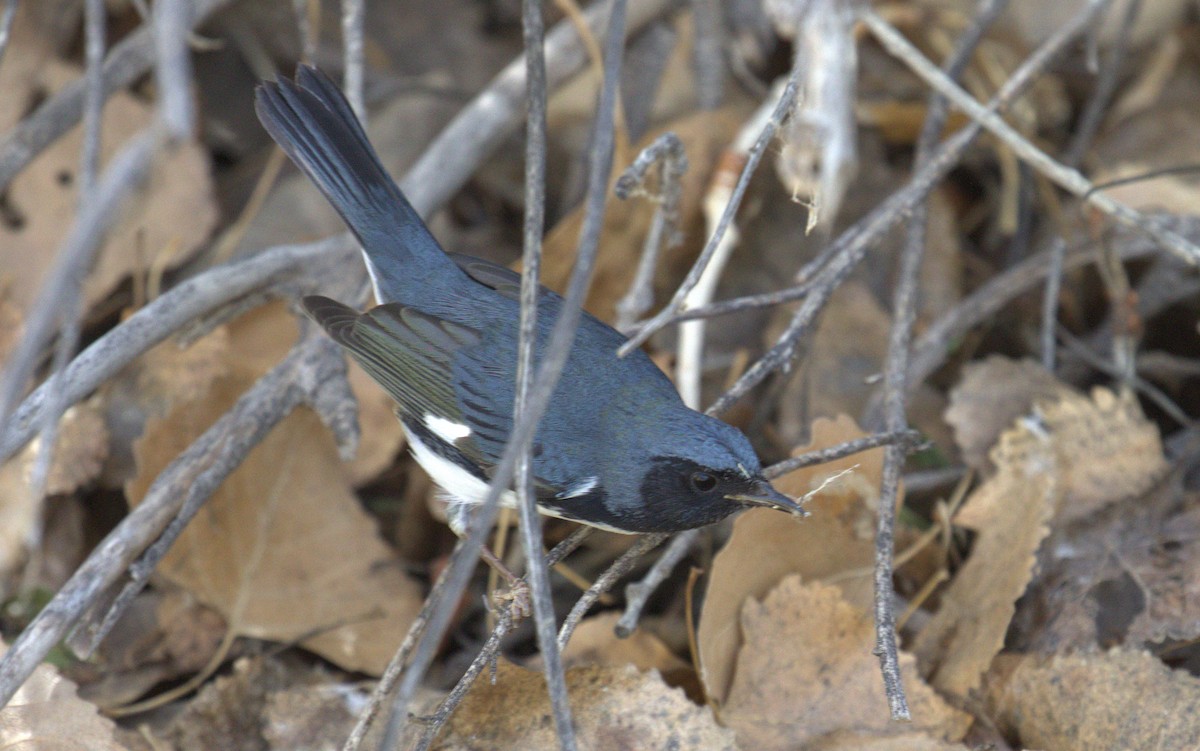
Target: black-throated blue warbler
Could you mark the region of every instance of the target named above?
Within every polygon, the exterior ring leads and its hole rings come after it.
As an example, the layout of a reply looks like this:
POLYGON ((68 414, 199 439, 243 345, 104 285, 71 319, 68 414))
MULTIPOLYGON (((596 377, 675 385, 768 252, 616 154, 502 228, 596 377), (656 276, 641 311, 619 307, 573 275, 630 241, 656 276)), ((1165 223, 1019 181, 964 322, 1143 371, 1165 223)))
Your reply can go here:
MULTIPOLYGON (((361 244, 379 305, 364 314, 325 297, 305 297, 303 307, 393 397, 415 458, 455 502, 480 503, 511 430, 517 355, 520 275, 484 260, 444 252, 380 162, 360 124, 338 87, 317 69, 301 65, 295 79, 263 83, 256 92, 256 110, 266 130, 334 206, 361 244)), ((617 331, 585 312, 561 378, 537 432, 531 460, 540 512, 621 533, 675 532, 713 523, 746 506, 767 506, 803 515, 803 508, 770 486, 747 439, 735 428, 686 407, 669 380, 641 350, 619 359, 615 352, 626 339, 617 331)), ((536 355, 540 355, 564 300, 544 287, 540 290, 536 355)), ((513 504, 512 491, 503 494, 502 502, 513 504)))

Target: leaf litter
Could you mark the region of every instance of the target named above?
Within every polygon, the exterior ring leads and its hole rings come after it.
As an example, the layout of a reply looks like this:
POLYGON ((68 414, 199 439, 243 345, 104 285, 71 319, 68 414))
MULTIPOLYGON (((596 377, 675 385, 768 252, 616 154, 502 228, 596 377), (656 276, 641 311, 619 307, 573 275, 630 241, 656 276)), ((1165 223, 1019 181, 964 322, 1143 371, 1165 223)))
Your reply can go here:
MULTIPOLYGON (((909 418, 931 445, 909 461, 897 534, 903 675, 915 718, 911 725, 889 724, 873 646, 871 573, 883 448, 787 474, 776 485, 794 497, 814 493, 804 522, 756 509, 704 534, 656 594, 631 640, 614 638, 620 593, 581 623, 565 655, 572 703, 583 748, 945 750, 971 748, 1188 748, 1197 745, 1200 529, 1191 434, 1158 409, 1165 398, 1196 414, 1196 305, 1134 264, 1123 269, 1135 293, 1122 298, 1113 259, 1101 273, 1066 271, 1058 311, 1060 328, 1115 362, 1127 346, 1140 381, 1092 367, 1062 346, 1053 373, 1031 360, 1041 322, 1033 297, 1010 291, 1004 310, 943 347, 938 373, 910 387, 909 418), (921 476, 930 468, 962 482, 961 506, 921 476), (1144 320, 1110 310, 1160 300, 1144 320)), ((428 488, 402 453, 402 436, 386 395, 351 367, 364 439, 355 462, 343 463, 319 418, 303 408, 286 419, 208 502, 91 662, 55 656, 80 692, 43 665, 29 682, 39 699, 0 710, 0 740, 25 742, 21 732, 115 748, 236 749, 337 748, 447 555, 451 539, 424 510, 428 488), (116 725, 95 713, 154 695, 213 669, 195 693, 116 725)), ((244 314, 183 349, 169 341, 138 359, 65 417, 45 498, 27 487, 32 448, 0 467, 0 566, 6 599, 30 582, 52 588, 130 503, 137 503, 159 471, 291 348, 300 330, 287 303, 271 303, 244 314)), ((800 366, 730 411, 769 460, 863 437, 886 356, 899 234, 837 290, 808 340, 800 366)), ((214 207, 233 206, 253 159, 229 169, 221 143, 237 143, 237 160, 261 150, 262 133, 236 106, 214 106, 205 139, 177 149, 121 216, 84 288, 87 338, 117 324, 115 311, 142 303, 140 289, 192 258, 183 276, 201 273, 213 228, 230 229, 214 207)), ((869 40, 860 40, 859 169, 825 235, 801 238, 804 215, 769 168, 759 171, 736 222, 743 236, 716 297, 779 290, 838 233, 903 184, 928 91, 869 40)), ((1019 265, 1022 200, 1040 204, 1048 192, 1003 150, 982 142, 932 196, 917 331, 963 313, 974 292, 1019 265)), ((477 4, 454 1, 446 43, 480 50, 466 73, 392 68, 438 46, 411 29, 448 28, 444 19, 406 25, 407 35, 376 34, 369 70, 420 82, 416 91, 393 92, 395 77, 371 83, 388 104, 371 118, 390 167, 407 166, 459 106, 446 81, 475 90, 520 47, 504 16, 481 21, 477 4)), ((1155 17, 1159 50, 1130 48, 1128 80, 1084 163, 1096 181, 1180 162, 1177 135, 1195 130, 1196 70, 1186 52, 1196 36, 1169 13, 1155 17)), ((649 136, 673 129, 687 145, 681 246, 669 252, 654 281, 658 303, 668 296, 705 239, 699 210, 718 158, 760 99, 732 89, 719 109, 695 107, 694 26, 686 13, 669 25, 677 36, 655 102, 630 104, 649 136)), ((38 285, 75 213, 79 128, 50 146, 14 179, 0 204, 0 357, 8 358, 38 285)), ((494 678, 480 679, 434 742, 445 749, 558 747, 528 625, 510 634, 494 678)), ((520 150, 513 141, 431 222, 448 247, 510 262, 518 249, 520 150)), ((9 128, 81 73, 67 33, 30 20, 24 3, 0 72, 0 120, 9 128)), ((552 227, 547 237, 546 281, 561 284, 571 268, 582 214, 568 199, 588 140, 596 80, 580 78, 553 110, 552 227)), ((656 203, 640 198, 610 205, 589 307, 607 319, 628 288, 656 203)), ((238 252, 337 232, 341 226, 300 179, 285 175, 236 245, 238 252)), ((712 394, 775 338, 792 309, 710 320, 704 377, 712 394)), ((430 715, 487 633, 482 576, 460 604, 415 711, 430 715)), ((1073 76, 1053 68, 1010 117, 1044 143, 1062 138, 1083 94, 1073 76)), ((963 81, 981 98, 1048 30, 1018 6, 1014 38, 988 34, 963 81)), ((139 84, 116 94, 105 110, 104 158, 154 115, 151 87, 139 84)), ((884 9, 906 33, 938 51, 962 29, 953 11, 904 1, 884 9)), ((1137 206, 1189 211, 1200 199, 1195 180, 1175 174, 1105 192, 1137 206)), ((568 560, 577 584, 554 578, 560 613, 629 541, 599 539, 568 560)), ((252 85, 249 72, 213 74, 207 53, 196 52, 198 103, 213 103, 212 80, 252 85)), ((266 6, 205 33, 267 33, 266 6)), ((1091 224, 1087 243, 1115 252, 1132 241, 1091 224)), ((655 360, 670 366, 673 333, 650 343, 655 360)), ((730 48, 750 49, 763 38, 741 25, 730 48)), ((23 623, 7 601, 0 626, 11 637, 23 623)), ((132 28, 141 21, 109 3, 110 17, 132 28)), ((570 527, 553 521, 546 542, 561 540, 570 527)), ((227 54, 255 57, 229 34, 227 54)), ((765 46, 754 65, 779 68, 765 46)), ((422 11, 382 10, 389 22, 422 11)))

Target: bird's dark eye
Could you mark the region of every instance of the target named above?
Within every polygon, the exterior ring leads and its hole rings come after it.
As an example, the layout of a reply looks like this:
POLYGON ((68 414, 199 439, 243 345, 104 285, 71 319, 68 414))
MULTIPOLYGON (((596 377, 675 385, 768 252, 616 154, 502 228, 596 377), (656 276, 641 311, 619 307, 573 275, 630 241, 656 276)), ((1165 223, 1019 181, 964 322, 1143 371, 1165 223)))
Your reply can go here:
POLYGON ((689 480, 692 488, 701 493, 706 493, 712 491, 717 486, 717 478, 706 472, 698 471, 691 474, 689 480))

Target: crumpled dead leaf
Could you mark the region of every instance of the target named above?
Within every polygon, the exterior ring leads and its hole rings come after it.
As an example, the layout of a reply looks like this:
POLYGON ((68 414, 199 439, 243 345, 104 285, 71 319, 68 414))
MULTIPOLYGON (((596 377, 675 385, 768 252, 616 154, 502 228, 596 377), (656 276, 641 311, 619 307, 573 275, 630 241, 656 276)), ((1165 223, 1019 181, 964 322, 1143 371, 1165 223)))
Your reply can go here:
POLYGON ((942 596, 940 609, 918 635, 914 647, 925 675, 942 691, 964 698, 980 684, 983 674, 1002 647, 1019 598, 1025 593, 1034 572, 1038 548, 1052 528, 1095 514, 1117 500, 1139 494, 1158 481, 1166 467, 1156 427, 1142 416, 1133 397, 1120 397, 1104 389, 1095 389, 1091 398, 1068 392, 1053 401, 1036 403, 1031 414, 1001 435, 989 458, 998 471, 970 496, 953 522, 979 532, 972 553, 942 596))
POLYGON ((1018 360, 994 355, 965 365, 959 382, 950 392, 950 404, 945 413, 945 420, 953 427, 955 440, 967 465, 979 471, 994 471, 995 467, 988 458, 988 454, 1003 432, 1009 429, 1017 418, 1029 413, 1035 403, 1044 400, 1052 400, 1077 392, 1033 360, 1027 359, 1018 360))
MULTIPOLYGON (((1162 477, 1167 468, 1157 427, 1145 418, 1132 394, 1117 395, 1107 389, 1095 388, 1090 397, 1072 393, 1064 394, 1054 401, 1037 403, 1023 433, 1010 431, 999 438, 1000 452, 1008 462, 1023 461, 1026 453, 1040 454, 1045 438, 1055 454, 1052 458, 1057 476, 1059 500, 1055 510, 1057 524, 1087 516, 1120 499, 1137 496, 1147 490, 1162 477)), ((966 504, 954 520, 958 524, 979 529, 998 511, 989 504, 1003 502, 1003 495, 988 494, 976 497, 966 504)), ((996 456, 992 456, 992 463, 1000 466, 996 456)))
MULTIPOLYGON (((46 664, 38 666, 5 707, 0 708, 0 748, 22 751, 38 749, 104 751, 124 751, 125 747, 114 739, 115 723, 100 715, 96 707, 78 697, 75 684, 57 674, 54 668, 46 664)), ((7 651, 8 646, 0 641, 0 655, 7 651)))
MULTIPOLYGON (((720 704, 727 696, 737 654, 743 641, 738 620, 744 601, 764 598, 787 574, 800 573, 806 581, 820 581, 837 576, 836 585, 853 606, 868 609, 873 597, 871 570, 874 553, 874 514, 884 454, 882 447, 826 464, 798 470, 775 480, 776 488, 793 497, 805 495, 839 472, 854 469, 806 502, 811 515, 802 522, 768 509, 748 510, 737 517, 729 540, 713 561, 697 635, 702 675, 710 699, 720 704)), ((835 420, 819 419, 812 426, 812 444, 796 449, 795 454, 824 448, 865 435, 849 417, 841 416, 835 420)))
MULTIPOLYGON (((239 634, 286 642, 320 631, 302 644, 347 669, 373 673, 381 672, 422 602, 419 586, 406 576, 350 490, 332 439, 316 415, 301 407, 279 424, 217 491, 183 533, 157 571, 218 610, 239 634)), ((135 507, 159 472, 216 419, 227 410, 254 379, 237 368, 231 376, 219 379, 205 401, 181 405, 164 418, 151 420, 135 448, 140 474, 127 486, 127 497, 135 507)))
POLYGON ((740 652, 728 698, 721 711, 721 721, 737 731, 739 746, 763 751, 795 749, 836 731, 885 736, 900 730, 908 732, 916 728, 947 742, 962 738, 972 718, 948 705, 917 676, 914 658, 901 655, 901 669, 913 718, 912 725, 898 726, 891 721, 877 658, 873 655, 874 627, 870 611, 847 604, 836 587, 816 582, 804 583, 798 574, 785 578, 763 601, 746 601, 740 617, 746 641, 740 652))
MULTIPOLYGON (((733 732, 718 725, 709 709, 689 702, 682 690, 668 687, 654 670, 643 674, 633 667, 593 665, 568 669, 566 678, 580 748, 637 751, 672 749, 680 751, 735 751, 733 732)), ((436 751, 475 751, 479 749, 520 749, 524 751, 552 751, 559 748, 543 675, 510 664, 501 659, 494 686, 482 678, 475 684, 434 745, 436 751)))
POLYGON ((1023 747, 1049 749, 1148 751, 1200 748, 1200 679, 1185 672, 1171 670, 1147 653, 1113 650, 1103 654, 1044 657, 1033 655, 1007 657, 998 662, 997 676, 989 682, 987 700, 1001 727, 1019 740, 1023 747))
POLYGON ((1038 547, 1049 532, 1048 523, 1062 491, 1052 439, 1022 421, 1002 435, 990 458, 998 472, 971 495, 959 516, 971 509, 983 509, 974 513, 972 526, 979 531, 971 555, 942 595, 940 609, 918 634, 913 647, 924 676, 941 691, 964 698, 981 683, 982 675, 1001 648, 1017 602, 1032 577, 1038 547))

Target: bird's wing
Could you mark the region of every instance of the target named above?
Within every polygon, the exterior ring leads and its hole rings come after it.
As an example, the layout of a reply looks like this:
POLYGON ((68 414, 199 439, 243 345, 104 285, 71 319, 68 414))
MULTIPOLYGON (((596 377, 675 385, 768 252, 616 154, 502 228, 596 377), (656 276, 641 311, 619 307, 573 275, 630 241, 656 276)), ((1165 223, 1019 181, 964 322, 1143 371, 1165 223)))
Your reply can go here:
POLYGON ((444 321, 398 303, 381 304, 364 314, 326 297, 312 296, 302 300, 306 312, 369 373, 400 406, 405 415, 418 420, 431 416, 457 424, 465 424, 464 411, 452 382, 453 362, 458 351, 481 341, 478 332, 470 328, 444 321))
MULTIPOLYGON (((370 374, 398 404, 404 417, 422 423, 424 433, 463 425, 471 431, 450 443, 487 476, 498 463, 512 428, 513 387, 510 363, 515 363, 515 348, 484 339, 475 329, 442 320, 398 303, 380 305, 363 314, 328 298, 316 296, 303 299, 305 311, 370 374), (430 416, 449 422, 430 424, 430 416)), ((540 451, 534 462, 538 495, 554 495, 570 484, 573 474, 568 463, 553 449, 540 451)))

